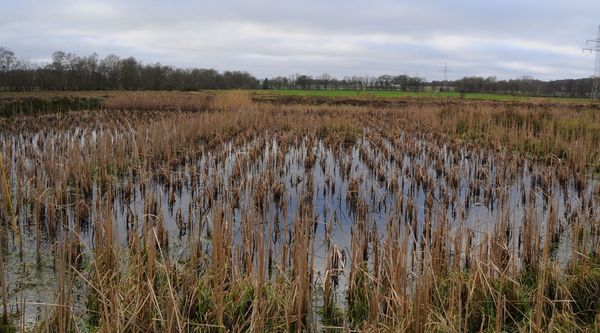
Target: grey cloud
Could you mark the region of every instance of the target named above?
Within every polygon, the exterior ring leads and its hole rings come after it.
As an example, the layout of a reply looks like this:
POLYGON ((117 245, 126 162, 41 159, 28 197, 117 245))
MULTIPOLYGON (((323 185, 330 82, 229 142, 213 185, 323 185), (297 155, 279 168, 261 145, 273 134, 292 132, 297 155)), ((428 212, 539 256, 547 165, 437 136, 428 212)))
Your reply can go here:
POLYGON ((56 49, 82 54, 97 52, 102 56, 113 53, 123 56, 133 55, 145 62, 158 62, 180 66, 208 67, 246 70, 261 77, 303 72, 316 75, 326 72, 336 76, 393 73, 419 74, 430 79, 441 79, 440 70, 445 61, 452 70, 451 77, 470 75, 493 75, 502 78, 530 75, 544 79, 590 76, 593 59, 588 55, 582 55, 580 49, 586 39, 594 36, 597 22, 593 13, 600 11, 600 4, 586 1, 480 1, 468 0, 419 2, 415 1, 276 1, 272 0, 207 2, 177 0, 173 1, 78 1, 62 0, 50 2, 26 0, 3 5, 4 19, 0 23, 0 45, 7 46, 26 59, 45 59, 56 49))

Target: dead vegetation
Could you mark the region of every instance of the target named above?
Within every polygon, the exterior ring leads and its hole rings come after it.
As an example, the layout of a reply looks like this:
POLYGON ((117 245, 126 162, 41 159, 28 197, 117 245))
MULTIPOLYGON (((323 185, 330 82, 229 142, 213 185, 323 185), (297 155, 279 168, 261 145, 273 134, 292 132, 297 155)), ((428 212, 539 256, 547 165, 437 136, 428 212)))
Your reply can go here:
POLYGON ((0 269, 5 311, 11 312, 12 323, 47 332, 314 331, 343 331, 347 330, 424 332, 533 331, 593 331, 600 323, 600 305, 592 295, 600 294, 600 185, 595 174, 600 167, 600 114, 594 110, 583 110, 563 104, 540 107, 483 103, 445 104, 410 103, 401 107, 254 103, 245 93, 235 91, 209 95, 200 93, 123 94, 105 101, 99 110, 15 116, 0 121, 0 146, 6 171, 2 195, 2 214, 3 264, 0 269), (37 283, 26 279, 30 272, 54 276, 48 300, 41 307, 29 292, 37 283))

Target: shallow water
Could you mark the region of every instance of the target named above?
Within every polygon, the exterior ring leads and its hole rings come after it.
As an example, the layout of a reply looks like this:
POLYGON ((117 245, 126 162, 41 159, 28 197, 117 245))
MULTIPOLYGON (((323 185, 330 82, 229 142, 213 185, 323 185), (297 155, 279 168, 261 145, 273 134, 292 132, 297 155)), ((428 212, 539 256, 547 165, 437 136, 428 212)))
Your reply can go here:
MULTIPOLYGON (((10 295, 9 311, 14 314, 25 300, 25 322, 32 324, 43 318, 51 308, 57 287, 54 254, 65 234, 65 228, 80 229, 79 234, 87 260, 93 256, 97 223, 107 220, 107 204, 112 219, 118 227, 118 237, 122 247, 126 247, 131 231, 140 234, 143 223, 163 223, 168 233, 168 254, 171 260, 185 262, 190 256, 190 240, 201 243, 204 251, 210 253, 211 202, 220 202, 226 207, 233 207, 234 240, 237 246, 243 241, 243 226, 252 214, 256 228, 267 232, 266 242, 273 251, 273 261, 280 262, 279 243, 291 240, 282 230, 293 230, 294 219, 308 214, 314 229, 311 252, 314 259, 313 283, 318 290, 326 269, 330 246, 339 247, 347 263, 341 271, 336 300, 344 304, 353 229, 358 219, 366 219, 382 241, 390 224, 411 225, 415 218, 417 229, 413 236, 415 253, 420 251, 425 221, 435 224, 446 218, 451 233, 468 229, 473 232, 475 244, 493 231, 497 221, 508 219, 511 231, 509 247, 517 247, 525 219, 546 222, 553 202, 563 231, 555 256, 565 263, 570 255, 569 219, 575 214, 580 218, 599 219, 597 181, 588 178, 582 192, 576 189, 573 176, 564 187, 552 176, 549 185, 542 185, 542 175, 552 175, 553 167, 526 160, 522 161, 492 150, 465 146, 457 150, 420 139, 402 137, 376 144, 364 138, 351 147, 344 149, 304 138, 286 144, 284 151, 277 137, 265 134, 243 144, 226 143, 214 151, 206 147, 200 156, 189 158, 179 166, 166 172, 168 184, 156 176, 158 169, 144 177, 130 174, 115 180, 119 184, 109 201, 101 186, 94 184, 89 202, 89 218, 77 221, 73 197, 59 209, 59 228, 54 236, 48 229, 48 219, 41 218, 40 260, 35 254, 37 245, 33 205, 19 206, 19 227, 23 242, 23 258, 19 254, 19 243, 13 231, 9 242, 6 263, 10 295), (356 199, 364 201, 366 212, 360 213, 348 193, 353 180, 358 184, 356 199), (284 191, 279 199, 274 199, 272 179, 282 183, 284 191), (148 213, 149 196, 156 196, 157 216, 148 213), (306 168, 308 149, 314 152, 314 166, 306 168), (257 195, 264 195, 264 200, 257 202, 257 195), (124 194, 128 186, 132 195, 124 194)), ((82 150, 90 144, 98 144, 98 137, 108 133, 78 128, 71 132, 51 132, 42 139, 38 133, 24 133, 17 137, 3 137, 11 148, 11 181, 15 194, 26 188, 25 171, 39 168, 35 156, 43 154, 43 148, 75 141, 82 150), (17 157, 18 152, 26 155, 20 168, 17 157)), ((75 295, 76 313, 83 313, 85 283, 78 281, 75 295)))

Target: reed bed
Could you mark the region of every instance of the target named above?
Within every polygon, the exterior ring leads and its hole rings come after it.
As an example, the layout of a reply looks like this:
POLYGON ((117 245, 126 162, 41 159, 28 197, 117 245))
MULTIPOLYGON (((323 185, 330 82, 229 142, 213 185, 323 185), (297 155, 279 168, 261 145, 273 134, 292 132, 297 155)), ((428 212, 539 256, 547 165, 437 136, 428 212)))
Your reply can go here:
POLYGON ((600 168, 600 113, 564 105, 542 106, 476 103, 428 104, 419 103, 389 106, 316 105, 253 103, 247 93, 232 91, 215 94, 124 94, 105 101, 99 110, 14 116, 0 120, 2 164, 0 276, 3 315, 0 332, 19 329, 40 332, 135 332, 392 331, 396 332, 563 331, 595 332, 600 324, 600 190, 597 173, 600 168))

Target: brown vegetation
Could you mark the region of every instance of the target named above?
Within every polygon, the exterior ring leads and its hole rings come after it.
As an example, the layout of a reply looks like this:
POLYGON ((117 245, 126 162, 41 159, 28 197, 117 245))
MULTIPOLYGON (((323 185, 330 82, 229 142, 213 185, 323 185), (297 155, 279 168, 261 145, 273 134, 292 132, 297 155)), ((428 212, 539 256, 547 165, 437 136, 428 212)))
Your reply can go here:
POLYGON ((2 234, 8 270, 0 273, 10 281, 5 297, 12 314, 31 324, 34 305, 27 293, 27 272, 38 271, 55 276, 51 301, 46 303, 34 329, 51 332, 96 331, 102 332, 255 331, 342 331, 346 330, 423 332, 532 331, 593 331, 600 323, 600 302, 590 295, 600 294, 600 187, 595 174, 600 168, 600 113, 568 104, 539 105, 506 103, 407 103, 403 105, 320 105, 253 103, 246 93, 230 91, 218 94, 190 93, 117 94, 103 101, 98 110, 14 116, 0 120, 0 148, 5 158, 8 190, 1 193, 2 207, 11 202, 15 212, 2 209, 2 234))

